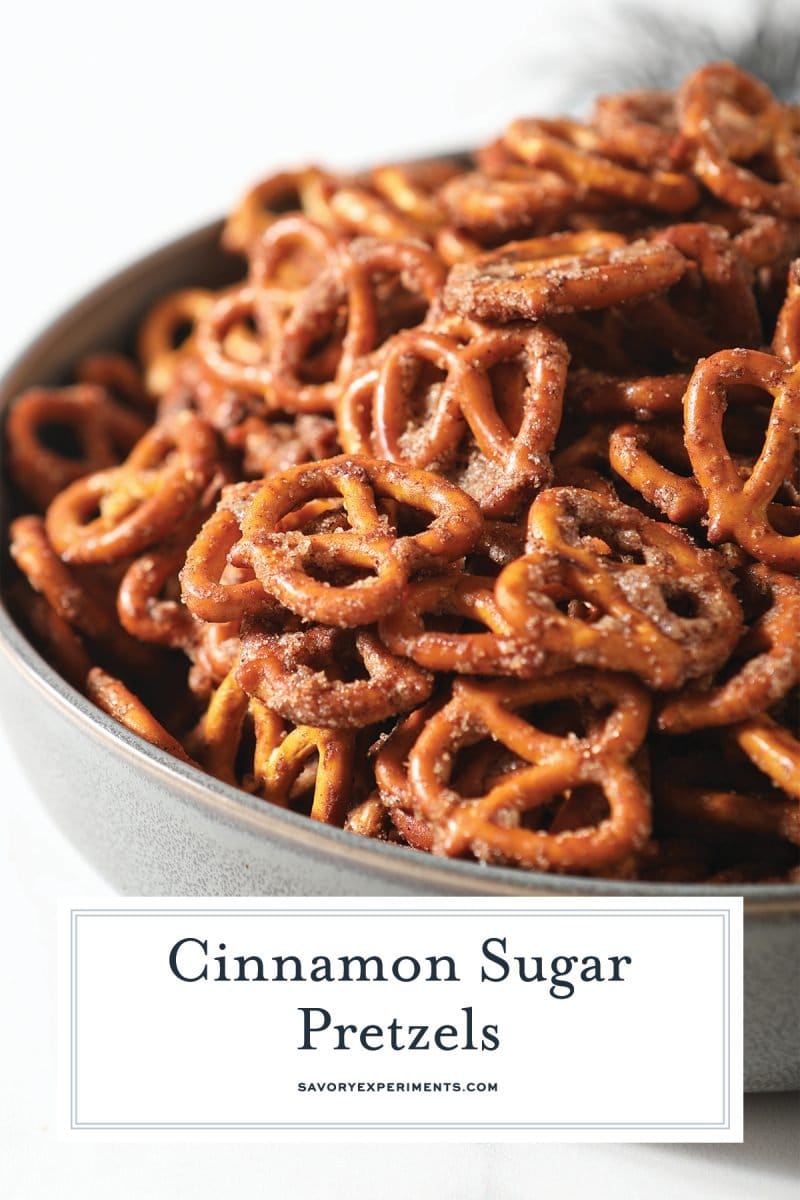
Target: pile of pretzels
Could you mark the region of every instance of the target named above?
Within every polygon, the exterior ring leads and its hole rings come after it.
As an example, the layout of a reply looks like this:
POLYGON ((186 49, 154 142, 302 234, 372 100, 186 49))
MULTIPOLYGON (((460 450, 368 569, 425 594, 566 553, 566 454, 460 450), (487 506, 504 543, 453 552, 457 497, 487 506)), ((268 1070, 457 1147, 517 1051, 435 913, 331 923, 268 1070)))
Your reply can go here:
POLYGON ((467 156, 389 165, 350 177, 311 167, 267 177, 247 194, 223 227, 223 247, 247 263, 241 281, 216 293, 197 286, 165 297, 143 318, 135 361, 110 351, 83 358, 65 386, 31 389, 15 401, 6 424, 7 462, 19 514, 10 525, 15 610, 42 652, 74 685, 133 732, 232 785, 327 824, 431 853, 533 870, 634 880, 734 883, 800 878, 800 110, 778 102, 760 82, 728 62, 698 69, 674 92, 634 92, 599 98, 589 120, 516 119, 497 140, 467 156))

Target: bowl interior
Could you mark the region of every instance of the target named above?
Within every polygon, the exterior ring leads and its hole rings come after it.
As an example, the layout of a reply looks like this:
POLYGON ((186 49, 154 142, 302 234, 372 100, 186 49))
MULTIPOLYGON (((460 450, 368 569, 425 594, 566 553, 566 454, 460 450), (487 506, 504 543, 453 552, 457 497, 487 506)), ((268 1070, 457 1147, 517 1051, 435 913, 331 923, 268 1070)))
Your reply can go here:
MULTIPOLYGON (((36 686, 44 703, 59 704, 83 728, 112 742, 120 753, 135 756, 143 769, 167 775, 198 804, 232 806, 246 824, 262 827, 265 837, 302 844, 355 866, 360 862, 407 882, 410 890, 423 879, 429 891, 439 883, 443 891, 491 894, 711 895, 724 893, 745 894, 750 912, 800 910, 800 885, 731 885, 632 883, 537 873, 460 861, 436 859, 417 851, 365 839, 311 821, 303 816, 273 807, 177 761, 124 730, 67 684, 38 654, 13 621, 0 596, 0 645, 16 670, 23 671, 36 686)), ((220 221, 193 232, 148 255, 91 292, 42 332, 11 366, 0 383, 0 406, 4 414, 11 400, 28 386, 63 382, 72 363, 85 354, 100 349, 130 349, 139 319, 154 301, 169 291, 190 285, 220 287, 242 276, 242 263, 219 250, 220 221)), ((10 509, 4 492, 0 526, 4 533, 10 509)))

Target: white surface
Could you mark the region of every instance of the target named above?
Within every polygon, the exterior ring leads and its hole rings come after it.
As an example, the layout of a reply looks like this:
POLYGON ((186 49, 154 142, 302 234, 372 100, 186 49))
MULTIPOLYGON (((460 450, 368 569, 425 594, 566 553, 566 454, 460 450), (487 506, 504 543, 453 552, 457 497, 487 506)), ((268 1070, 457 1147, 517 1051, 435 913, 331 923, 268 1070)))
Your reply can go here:
MULTIPOLYGON (((576 64, 572 39, 594 54, 590 0, 547 3, 495 0, 489 5, 408 0, 398 4, 160 0, 123 4, 29 2, 6 7, 0 47, 0 160, 4 165, 0 235, 3 301, 0 358, 4 363, 45 320, 103 275, 165 238, 217 212, 270 166, 317 157, 344 166, 398 153, 458 145, 487 136, 518 111, 549 106, 555 76, 541 62, 576 64)), ((9 1200, 203 1199, 244 1191, 281 1197, 432 1197, 629 1196, 780 1200, 796 1193, 797 1099, 763 1096, 746 1102, 744 1147, 382 1147, 68 1146, 53 1137, 55 903, 59 896, 107 897, 111 893, 47 822, 0 738, 0 910, 3 914, 0 1049, 0 1195, 9 1200)), ((718 0, 703 11, 730 14, 747 6, 718 0)), ((697 11, 689 0, 677 8, 697 11)))

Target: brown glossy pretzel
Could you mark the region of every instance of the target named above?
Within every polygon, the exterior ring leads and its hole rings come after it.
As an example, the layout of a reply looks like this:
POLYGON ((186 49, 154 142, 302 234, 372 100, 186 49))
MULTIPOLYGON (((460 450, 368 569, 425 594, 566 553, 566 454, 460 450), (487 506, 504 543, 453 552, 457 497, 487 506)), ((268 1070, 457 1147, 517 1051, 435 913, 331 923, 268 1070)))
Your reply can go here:
POLYGON ((402 312, 393 314, 391 300, 382 302, 381 289, 385 292, 387 278, 395 279, 410 295, 417 297, 422 308, 417 318, 424 316, 443 279, 443 269, 436 255, 425 244, 410 240, 394 242, 361 236, 341 248, 333 265, 321 274, 306 290, 287 320, 275 349, 272 382, 276 403, 290 411, 326 411, 334 405, 340 389, 351 377, 356 363, 375 348, 380 339, 382 320, 387 319, 394 328, 409 323, 402 312), (346 310, 346 328, 341 338, 341 352, 333 380, 319 383, 306 382, 303 375, 309 352, 314 346, 334 332, 342 311, 346 310))
POLYGON ((572 662, 635 673, 657 690, 673 688, 686 679, 700 675, 725 661, 741 629, 741 612, 734 596, 708 558, 681 535, 625 505, 591 491, 574 488, 552 488, 539 496, 530 510, 528 554, 505 568, 496 582, 496 597, 500 610, 518 634, 537 640, 541 647, 572 662), (575 611, 559 612, 559 601, 580 601, 575 611))
POLYGON ((513 153, 526 162, 558 171, 584 192, 591 190, 627 203, 673 213, 683 212, 693 207, 699 199, 699 189, 690 176, 657 170, 647 173, 625 168, 596 152, 602 144, 595 133, 587 127, 566 119, 546 120, 519 119, 510 125, 504 135, 505 143, 513 153))
POLYGON ((665 243, 640 241, 627 245, 618 234, 586 231, 508 244, 499 250, 451 268, 443 294, 444 305, 467 316, 485 320, 505 322, 521 318, 539 319, 549 315, 604 308, 666 289, 684 274, 688 260, 676 249, 665 243))
POLYGON ((313 819, 341 827, 350 803, 350 780, 352 769, 353 743, 351 735, 303 725, 287 731, 284 721, 258 699, 247 695, 231 671, 216 690, 200 722, 190 736, 189 743, 198 761, 211 774, 227 783, 243 786, 278 807, 289 807, 305 766, 316 756, 317 762, 313 772, 313 797, 308 815, 313 819), (244 768, 240 762, 247 719, 252 723, 252 757, 244 768))
POLYGON ((434 826, 415 812, 407 776, 407 758, 428 720, 442 705, 432 702, 414 711, 397 724, 389 736, 383 743, 375 759, 375 776, 380 800, 394 827, 407 844, 428 853, 433 847, 434 826))
POLYGON ((249 503, 260 489, 260 483, 240 483, 225 488, 216 510, 207 520, 188 549, 180 577, 183 602, 194 616, 203 621, 215 623, 239 622, 245 615, 262 614, 279 617, 283 611, 280 605, 265 593, 261 584, 250 569, 232 568, 228 556, 241 539, 241 526, 249 503))
POLYGON ((147 708, 122 682, 95 666, 89 672, 86 683, 86 692, 91 701, 128 730, 169 754, 185 762, 192 762, 179 742, 161 725, 147 708))
POLYGON ((682 413, 683 398, 690 378, 688 374, 646 375, 628 378, 583 368, 571 372, 568 379, 567 398, 570 406, 589 416, 604 416, 610 414, 631 414, 641 419, 682 413))
POLYGON ((147 552, 134 560, 128 568, 121 582, 117 598, 117 609, 120 623, 133 636, 142 641, 187 650, 195 642, 198 632, 197 623, 188 609, 181 603, 177 589, 178 574, 186 558, 186 542, 182 539, 147 552), (164 596, 163 592, 171 583, 176 594, 164 596))
POLYGON ((226 249, 243 253, 249 251, 260 236, 289 210, 295 209, 323 225, 330 222, 327 193, 333 181, 329 175, 318 168, 311 166, 297 170, 277 173, 266 178, 249 190, 227 221, 222 234, 222 243, 226 249))
POLYGON ((296 723, 347 729, 361 728, 423 704, 432 690, 432 677, 408 660, 389 653, 374 634, 367 630, 339 630, 321 626, 312 626, 301 631, 275 633, 252 619, 243 625, 241 658, 236 678, 247 693, 259 698, 272 709, 296 723))
POLYGON ((658 725, 665 733, 680 734, 704 727, 730 725, 756 716, 780 701, 800 680, 800 639, 796 636, 800 616, 800 581, 759 563, 746 571, 747 584, 767 608, 743 634, 731 657, 738 667, 726 680, 703 689, 688 689, 667 701, 658 714, 658 725))
POLYGON ((242 539, 237 552, 240 560, 251 567, 267 593, 306 619, 343 627, 369 624, 399 604, 409 575, 420 567, 435 568, 457 559, 473 547, 481 530, 481 515, 473 499, 438 475, 375 460, 342 456, 323 462, 303 465, 267 481, 250 502, 242 526, 242 539), (341 497, 349 526, 345 529, 319 533, 280 529, 280 521, 311 500, 341 497), (432 517, 429 527, 420 533, 402 535, 379 510, 378 503, 385 499, 420 510, 432 517), (336 583, 336 577, 344 568, 361 574, 352 582, 336 583))
POLYGON ((500 612, 494 596, 494 578, 463 573, 451 573, 424 579, 408 586, 402 607, 380 620, 378 627, 380 638, 393 653, 407 657, 431 671, 484 675, 508 675, 521 678, 534 677, 564 668, 565 662, 547 654, 539 645, 527 638, 518 636, 500 612), (462 632, 460 627, 464 620, 486 627, 484 632, 462 632), (442 628, 441 617, 458 619, 447 624, 442 628), (433 627, 429 628, 425 618, 433 618, 433 627))
POLYGON ((621 425, 612 431, 608 441, 609 461, 611 468, 655 508, 664 513, 672 522, 683 525, 697 524, 706 513, 706 501, 701 488, 693 477, 681 430, 673 425, 652 422, 648 424, 629 423, 621 425))
POLYGON ((800 364, 800 259, 793 261, 790 269, 786 294, 776 325, 772 345, 773 353, 790 365, 800 364))
POLYGON ((480 333, 461 347, 454 338, 422 328, 398 335, 386 346, 380 367, 356 379, 343 396, 338 411, 340 437, 347 453, 373 453, 387 460, 447 472, 478 500, 487 515, 502 515, 517 508, 520 496, 545 482, 550 476, 549 454, 559 425, 568 358, 565 344, 548 330, 540 327, 496 330, 480 333), (429 391, 422 423, 413 421, 413 388, 426 365, 446 374, 446 379, 429 391), (452 473, 463 455, 462 438, 468 428, 480 453, 474 469, 452 473), (510 372, 504 380, 496 378, 496 368, 503 366, 510 372))
POLYGON ((609 867, 643 844, 650 832, 649 797, 628 762, 641 743, 648 727, 649 701, 643 688, 619 677, 592 672, 572 671, 548 679, 522 683, 481 684, 456 683, 452 700, 427 722, 409 756, 409 777, 416 814, 435 823, 433 850, 451 856, 470 852, 481 859, 513 863, 535 869, 583 871, 609 867), (523 827, 522 817, 581 784, 599 785, 608 801, 609 815, 595 826, 555 833, 523 827), (508 748, 521 765, 501 775, 498 783, 483 795, 461 795, 449 786, 457 751, 488 738, 508 748), (583 736, 557 736, 543 731, 519 713, 526 708, 565 700, 579 704, 589 731, 583 736), (604 707, 611 710, 604 718, 598 714, 604 707))
POLYGON ((150 414, 153 406, 153 398, 148 394, 140 372, 134 363, 121 354, 112 352, 101 352, 87 355, 77 362, 74 372, 75 380, 80 384, 92 384, 103 388, 116 401, 123 405, 150 414))
POLYGON ((48 537, 66 563, 113 562, 137 553, 164 538, 187 515, 214 481, 217 474, 218 453, 216 439, 208 423, 186 411, 151 428, 141 439, 122 466, 92 474, 78 480, 57 495, 48 508, 46 522, 48 537))
MULTIPOLYGON (((783 790, 796 800, 800 800, 800 741, 767 715, 763 714, 737 726, 734 732, 736 742, 758 768, 771 779, 774 786, 783 790)), ((800 844, 800 806, 793 804, 792 831, 783 835, 800 844)))
POLYGON ((675 247, 690 261, 686 274, 665 296, 646 299, 638 303, 629 315, 636 329, 644 331, 669 348, 678 360, 694 362, 701 356, 729 346, 755 347, 761 344, 761 323, 748 271, 736 252, 726 230, 700 222, 669 226, 653 235, 659 244, 666 242, 675 247))
POLYGON ((781 570, 796 571, 800 568, 800 534, 788 535, 775 531, 770 507, 777 493, 796 467, 800 418, 800 368, 788 368, 783 361, 761 352, 740 349, 720 352, 697 364, 685 396, 685 442, 694 472, 708 504, 708 538, 715 543, 732 539, 758 559, 781 570), (763 447, 747 479, 743 481, 726 445, 723 424, 728 388, 748 384, 772 395, 773 403, 763 447))
POLYGON ((149 312, 140 326, 138 337, 138 356, 142 366, 147 392, 158 397, 168 391, 182 362, 194 353, 196 346, 195 328, 213 303, 213 292, 201 289, 187 289, 171 294, 158 302, 149 312))
POLYGON ((718 63, 698 70, 684 81, 678 92, 676 100, 683 135, 696 145, 692 170, 709 190, 727 203, 743 209, 766 209, 779 215, 796 218, 800 215, 800 163, 795 145, 790 112, 776 101, 767 88, 752 76, 730 63, 718 63), (778 179, 774 181, 755 172, 737 160, 747 161, 756 156, 769 157, 778 179))
POLYGON ((116 465, 145 432, 146 427, 141 418, 111 401, 105 389, 89 384, 79 384, 67 388, 32 389, 22 394, 11 407, 6 427, 9 471, 18 487, 42 510, 67 486, 87 473, 116 465))
POLYGON ((604 154, 633 163, 640 168, 670 169, 682 155, 683 148, 679 140, 673 93, 663 91, 642 89, 598 97, 594 104, 591 123, 600 136, 599 143, 604 154))
POLYGON ((523 168, 512 174, 510 170, 499 178, 476 172, 461 175, 450 181, 442 190, 440 197, 456 227, 484 238, 530 229, 543 216, 562 212, 576 196, 575 188, 555 172, 523 168))

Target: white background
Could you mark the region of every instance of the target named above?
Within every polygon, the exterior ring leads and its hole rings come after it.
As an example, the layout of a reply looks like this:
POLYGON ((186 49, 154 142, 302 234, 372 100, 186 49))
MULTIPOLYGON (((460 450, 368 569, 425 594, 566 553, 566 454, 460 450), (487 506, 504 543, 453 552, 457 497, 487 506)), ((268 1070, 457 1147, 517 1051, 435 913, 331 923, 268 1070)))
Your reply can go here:
MULTIPOLYGON (((607 5, 587 0, 456 2, 405 0, 399 3, 209 0, 121 0, 117 3, 30 0, 5 6, 0 42, 0 163, 1 362, 6 362, 49 317, 116 266, 229 205, 247 183, 271 166, 318 157, 343 166, 397 153, 464 144, 485 137, 522 110, 553 107, 559 71, 574 79, 608 37, 607 5)), ((110 898, 113 894, 50 826, 0 739, 0 903, 3 965, 0 997, 0 1193, 9 1200, 134 1200, 207 1200, 242 1190, 255 1197, 460 1197, 527 1197, 535 1193, 596 1198, 629 1196, 780 1200, 796 1193, 797 1099, 755 1096, 745 1103, 745 1146, 448 1147, 68 1146, 55 1141, 55 907, 58 896, 110 898)), ((745 0, 706 0, 705 16, 729 24, 752 6, 745 0)), ((672 11, 697 12, 698 4, 681 0, 672 11)), ((777 6, 796 12, 795 0, 778 0, 777 6)))
POLYGON ((124 901, 120 909, 62 911, 62 951, 73 967, 61 971, 61 1011, 74 1015, 72 1038, 64 1034, 58 1126, 92 1138, 92 1128, 119 1125, 139 1136, 136 1125, 299 1125, 298 1142, 319 1124, 372 1143, 375 1123, 407 1127, 384 1140, 406 1140, 418 1125, 460 1126, 452 1141, 549 1141, 741 1141, 741 901, 734 901, 724 920, 719 899, 623 899, 587 910, 581 898, 451 898, 389 901, 287 898, 256 905, 238 900, 124 901), (460 1092, 347 1091, 347 1084, 356 1082, 461 1083, 460 1092), (341 955, 370 958, 369 983, 340 974, 341 955), (259 956, 266 979, 255 981, 253 961, 247 965, 246 986, 236 986, 237 956, 259 956), (603 964, 599 979, 584 979, 562 956, 603 964), (283 979, 275 977, 274 956, 295 956, 304 966, 298 980, 290 959, 283 979), (345 1086, 344 1092, 298 1091, 298 1081, 345 1086), (332 964, 332 981, 310 975, 321 954, 332 964), (429 962, 445 953, 453 964, 442 963, 431 980, 429 962), (543 964, 544 980, 531 980, 533 955, 543 964), (387 1027, 397 1021, 399 1046, 393 1051, 387 1027), (423 1045, 410 1048, 413 1026, 421 1026, 423 1045), (445 1046, 435 1045, 434 1030, 448 1029, 445 1046), (721 1037, 723 1008, 729 1011, 729 1034, 721 1037), (466 1085, 492 1083, 494 1091, 469 1091, 466 1085), (470 1045, 465 1035, 467 1005, 472 1018, 470 1045), (375 959, 385 964, 381 981, 375 981, 375 959), (301 1007, 312 1010, 307 1037, 301 1007))

